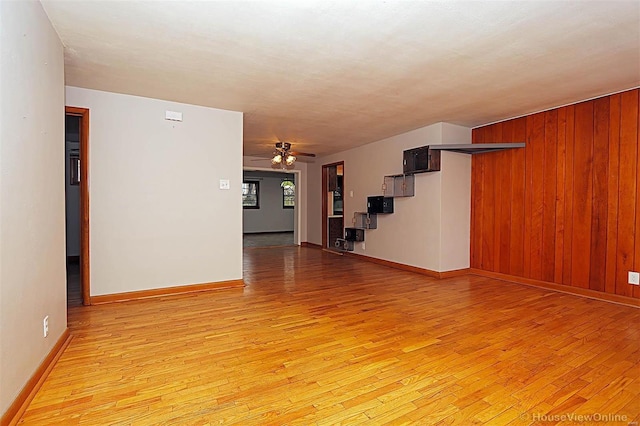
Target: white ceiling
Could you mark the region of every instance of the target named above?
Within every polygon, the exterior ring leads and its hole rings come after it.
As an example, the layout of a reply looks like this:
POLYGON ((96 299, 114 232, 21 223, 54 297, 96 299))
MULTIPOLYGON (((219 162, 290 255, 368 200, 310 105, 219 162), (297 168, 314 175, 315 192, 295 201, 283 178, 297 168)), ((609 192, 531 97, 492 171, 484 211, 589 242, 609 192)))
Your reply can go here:
POLYGON ((640 1, 509 1, 375 1, 371 0, 309 1, 304 0, 258 1, 42 1, 65 46, 66 84, 245 112, 244 131, 244 155, 270 154, 277 139, 294 142, 294 150, 328 154, 441 121, 472 127, 617 91, 640 86, 640 1))

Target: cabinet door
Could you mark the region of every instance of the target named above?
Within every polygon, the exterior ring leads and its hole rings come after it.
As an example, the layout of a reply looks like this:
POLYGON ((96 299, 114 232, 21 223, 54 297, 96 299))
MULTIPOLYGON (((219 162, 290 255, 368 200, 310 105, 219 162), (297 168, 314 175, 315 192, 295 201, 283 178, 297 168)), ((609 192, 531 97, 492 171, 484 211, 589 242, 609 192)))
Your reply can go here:
POLYGON ((328 179, 328 191, 337 191, 339 186, 338 183, 337 167, 335 166, 330 166, 332 167, 327 167, 328 179))
POLYGON ((403 153, 403 172, 406 173, 410 173, 415 171, 416 170, 415 163, 415 153, 416 149, 411 149, 409 150, 405 150, 403 153))
POLYGON ((337 238, 343 238, 344 233, 343 228, 343 217, 337 218, 329 218, 328 235, 328 247, 333 248, 337 238))

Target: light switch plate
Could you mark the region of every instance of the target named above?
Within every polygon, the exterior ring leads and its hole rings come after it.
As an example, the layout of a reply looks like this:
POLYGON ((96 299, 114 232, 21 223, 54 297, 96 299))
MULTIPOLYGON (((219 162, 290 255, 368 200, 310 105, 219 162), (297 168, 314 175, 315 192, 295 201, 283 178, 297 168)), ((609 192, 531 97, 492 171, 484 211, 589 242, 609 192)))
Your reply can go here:
POLYGON ((227 179, 220 179, 219 184, 219 188, 222 190, 229 190, 230 188, 230 181, 227 179))

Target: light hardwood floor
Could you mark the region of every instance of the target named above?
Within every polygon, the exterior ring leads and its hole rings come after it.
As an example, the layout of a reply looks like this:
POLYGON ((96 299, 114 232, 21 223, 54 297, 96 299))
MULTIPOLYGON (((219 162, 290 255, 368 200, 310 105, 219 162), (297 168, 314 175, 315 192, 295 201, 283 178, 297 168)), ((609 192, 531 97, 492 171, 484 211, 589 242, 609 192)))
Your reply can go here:
POLYGON ((640 420, 640 310, 475 276, 438 280, 308 248, 288 247, 245 251, 245 289, 225 290, 69 309, 69 324, 74 338, 22 418, 25 424, 97 425, 312 424, 459 424, 464 425, 593 424, 605 416, 621 425, 640 420), (558 422, 551 416, 564 416, 592 415, 592 422, 558 422))

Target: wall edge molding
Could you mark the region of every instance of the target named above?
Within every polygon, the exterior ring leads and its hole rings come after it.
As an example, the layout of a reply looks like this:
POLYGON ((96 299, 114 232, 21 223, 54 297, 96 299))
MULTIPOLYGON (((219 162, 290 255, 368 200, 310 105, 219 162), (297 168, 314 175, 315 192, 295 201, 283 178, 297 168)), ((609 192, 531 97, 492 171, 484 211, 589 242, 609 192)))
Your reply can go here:
POLYGON ((463 269, 458 269, 454 270, 439 272, 439 278, 442 279, 456 277, 469 274, 471 270, 470 268, 461 268, 463 269))
POLYGON ((318 249, 322 249, 322 246, 319 244, 312 243, 307 241, 308 242, 301 242, 300 246, 303 247, 318 249))
POLYGON ((600 292, 588 289, 567 286, 550 282, 520 277, 512 275, 478 269, 476 268, 471 268, 470 273, 471 274, 494 279, 550 290, 558 292, 591 299, 628 306, 629 307, 640 308, 640 299, 637 299, 625 296, 600 292))
POLYGON ((200 292, 223 289, 242 288, 245 286, 243 279, 238 280, 233 280, 177 286, 144 290, 93 296, 91 298, 91 304, 95 305, 112 303, 151 298, 180 294, 200 292))
POLYGON ((368 256, 362 254, 350 252, 344 252, 345 255, 365 261, 409 272, 411 272, 437 279, 445 279, 465 275, 470 273, 470 269, 468 268, 440 272, 392 261, 368 256))

